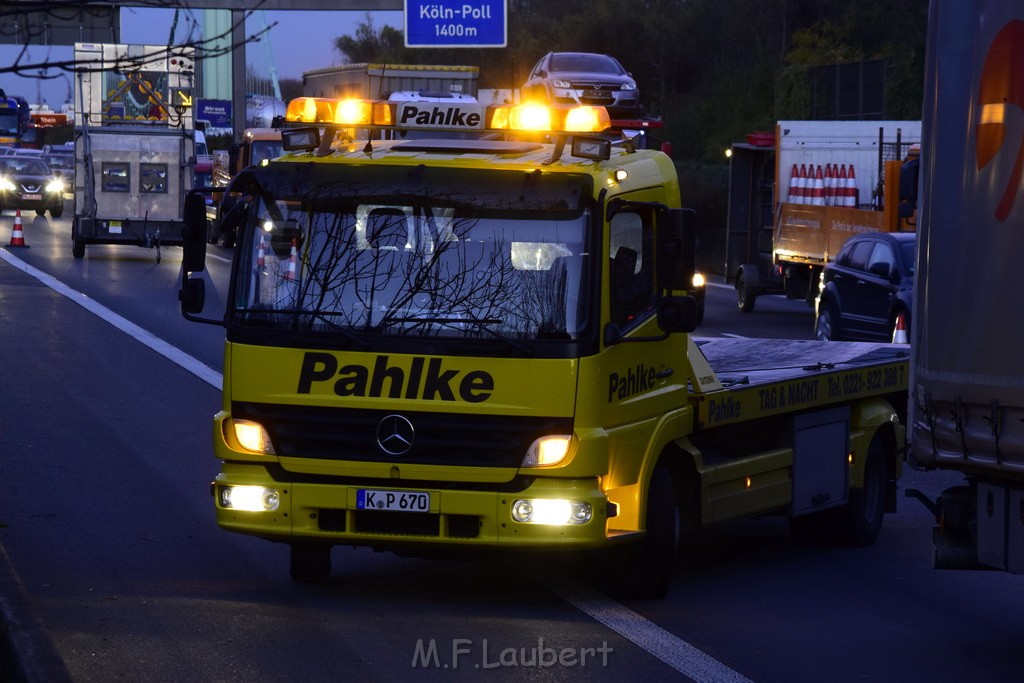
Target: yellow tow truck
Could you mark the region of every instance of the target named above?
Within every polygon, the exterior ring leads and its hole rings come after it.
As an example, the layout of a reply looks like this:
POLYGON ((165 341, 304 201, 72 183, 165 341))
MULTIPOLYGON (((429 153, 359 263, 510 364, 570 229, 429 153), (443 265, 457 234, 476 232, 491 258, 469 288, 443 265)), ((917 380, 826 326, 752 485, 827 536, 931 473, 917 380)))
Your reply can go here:
POLYGON ((594 572, 615 572, 620 590, 639 596, 665 595, 682 533, 729 520, 768 513, 790 518, 794 530, 863 545, 874 542, 886 511, 893 511, 903 449, 908 367, 905 345, 693 338, 697 307, 690 291, 696 260, 693 212, 683 209, 675 168, 664 152, 641 149, 609 132, 605 109, 300 98, 289 103, 283 156, 237 174, 230 189, 244 206, 233 214, 238 236, 225 313, 203 318, 205 243, 203 198, 195 192, 184 201, 189 224, 179 299, 185 318, 226 327, 223 404, 213 423, 214 450, 222 468, 211 486, 218 523, 225 529, 291 545, 291 576, 298 581, 324 581, 330 573, 332 545, 366 546, 411 555, 497 553, 608 553, 617 561, 590 563, 594 572))

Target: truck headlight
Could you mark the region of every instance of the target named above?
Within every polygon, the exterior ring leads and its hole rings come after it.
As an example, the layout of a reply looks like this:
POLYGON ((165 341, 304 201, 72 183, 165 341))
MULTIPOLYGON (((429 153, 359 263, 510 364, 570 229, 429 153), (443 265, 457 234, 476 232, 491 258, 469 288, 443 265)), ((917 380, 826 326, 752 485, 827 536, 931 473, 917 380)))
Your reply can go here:
POLYGON ((219 501, 222 508, 253 512, 274 511, 278 509, 280 502, 280 495, 277 490, 258 486, 221 486, 219 492, 219 501))
POLYGON ((522 467, 537 467, 555 465, 561 463, 568 454, 571 441, 571 435, 549 435, 535 440, 530 446, 522 463, 522 467))
POLYGON ((275 454, 269 435, 263 426, 253 421, 232 419, 231 423, 236 440, 245 449, 253 452, 271 455, 275 454))
POLYGON ((511 513, 512 519, 517 522, 545 525, 562 525, 585 524, 592 518, 592 507, 588 502, 556 499, 518 499, 513 502, 511 513))

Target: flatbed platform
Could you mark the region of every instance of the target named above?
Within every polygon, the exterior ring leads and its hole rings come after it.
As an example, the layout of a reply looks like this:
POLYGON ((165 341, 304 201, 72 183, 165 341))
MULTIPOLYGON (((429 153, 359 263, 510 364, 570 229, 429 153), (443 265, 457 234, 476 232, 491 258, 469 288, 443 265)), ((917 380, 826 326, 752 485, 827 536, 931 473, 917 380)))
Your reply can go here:
POLYGON ((708 428, 781 413, 803 410, 875 395, 906 394, 909 376, 909 349, 908 345, 861 342, 826 342, 811 340, 701 338, 694 341, 721 382, 722 389, 691 393, 698 406, 698 428, 708 428))

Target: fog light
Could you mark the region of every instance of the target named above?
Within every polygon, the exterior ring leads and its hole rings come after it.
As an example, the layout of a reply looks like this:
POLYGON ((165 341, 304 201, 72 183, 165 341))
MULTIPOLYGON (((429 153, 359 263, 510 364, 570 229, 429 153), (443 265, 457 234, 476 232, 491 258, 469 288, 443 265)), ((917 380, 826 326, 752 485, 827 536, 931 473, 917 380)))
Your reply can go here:
POLYGON ((517 522, 544 525, 559 525, 582 524, 587 523, 592 517, 592 507, 588 502, 553 499, 520 499, 513 502, 511 513, 513 520, 517 522))
POLYGON ((222 508, 251 512, 274 511, 278 509, 280 502, 280 493, 275 489, 270 489, 259 486, 222 486, 220 490, 220 504, 222 508))

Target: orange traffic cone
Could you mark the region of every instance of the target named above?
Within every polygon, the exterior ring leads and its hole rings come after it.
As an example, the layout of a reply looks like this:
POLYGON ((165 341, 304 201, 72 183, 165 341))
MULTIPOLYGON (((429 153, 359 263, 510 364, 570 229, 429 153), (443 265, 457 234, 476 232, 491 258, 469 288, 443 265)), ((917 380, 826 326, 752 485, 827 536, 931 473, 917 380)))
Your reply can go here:
POLYGON ((822 168, 819 164, 814 170, 811 193, 811 199, 809 203, 818 206, 825 206, 825 196, 824 181, 822 168))
POLYGON ((848 168, 845 199, 846 201, 845 206, 856 208, 858 206, 857 187, 854 168, 851 163, 848 168))
POLYGON ((11 240, 9 246, 12 247, 29 247, 25 242, 20 209, 17 209, 13 227, 11 240))
POLYGON ((265 264, 265 248, 266 244, 265 239, 265 232, 261 229, 260 231, 256 264, 258 268, 263 268, 265 264))
POLYGON ((825 176, 825 202, 826 206, 832 206, 836 205, 836 191, 837 187, 836 182, 837 179, 834 170, 834 165, 830 163, 826 165, 825 176))
POLYGON ((906 328, 905 315, 902 311, 897 316, 894 327, 892 343, 901 344, 909 344, 908 334, 906 328))
POLYGON ((297 277, 297 242, 295 238, 293 238, 291 245, 290 255, 286 270, 283 277, 286 281, 295 281, 297 277))
POLYGON ((802 196, 801 189, 799 185, 799 170, 797 165, 795 162, 792 167, 789 185, 788 203, 802 203, 802 196))

